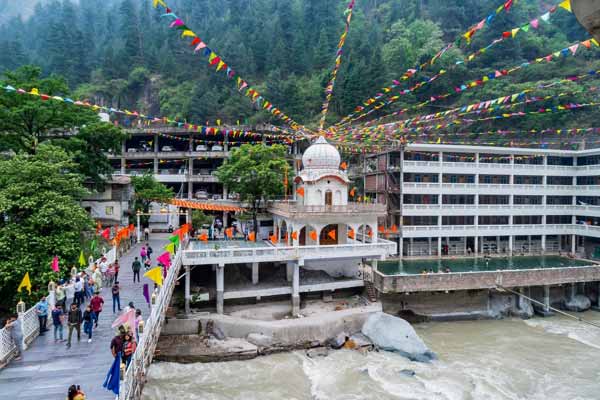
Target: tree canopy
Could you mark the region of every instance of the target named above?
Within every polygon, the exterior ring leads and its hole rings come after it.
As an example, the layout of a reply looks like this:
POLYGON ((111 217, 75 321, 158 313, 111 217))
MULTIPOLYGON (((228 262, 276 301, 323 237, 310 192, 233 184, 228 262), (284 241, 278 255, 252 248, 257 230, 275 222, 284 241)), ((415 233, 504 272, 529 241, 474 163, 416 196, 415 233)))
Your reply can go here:
POLYGON ((221 183, 231 191, 239 194, 241 201, 249 203, 254 220, 254 227, 256 232, 256 217, 261 201, 267 201, 284 193, 284 176, 289 166, 286 160, 286 147, 282 145, 274 145, 268 146, 261 144, 252 145, 245 144, 232 150, 230 157, 225 163, 218 168, 216 175, 221 183))
MULTIPOLYGON (((132 177, 132 184, 134 191, 134 210, 146 213, 150 211, 150 206, 153 202, 165 204, 168 204, 170 200, 174 198, 174 194, 171 188, 157 181, 151 173, 145 173, 144 175, 132 177)), ((143 216, 142 220, 142 224, 147 225, 149 218, 148 216, 143 216)))
MULTIPOLYGON (((62 276, 66 275, 68 268, 77 262, 86 234, 91 234, 94 224, 92 220, 79 203, 86 191, 83 185, 84 177, 78 173, 78 167, 67 152, 59 147, 44 143, 37 147, 35 154, 21 153, 14 157, 0 160, 0 216, 0 253, 4 256, 0 257, 0 304, 14 306, 17 296, 15 290, 26 272, 28 271, 35 289, 29 302, 37 301, 37 296, 46 292, 46 285, 51 280, 57 281, 58 275, 51 271, 50 264, 54 255, 59 257, 62 276)), ((22 298, 28 299, 24 291, 22 298)))

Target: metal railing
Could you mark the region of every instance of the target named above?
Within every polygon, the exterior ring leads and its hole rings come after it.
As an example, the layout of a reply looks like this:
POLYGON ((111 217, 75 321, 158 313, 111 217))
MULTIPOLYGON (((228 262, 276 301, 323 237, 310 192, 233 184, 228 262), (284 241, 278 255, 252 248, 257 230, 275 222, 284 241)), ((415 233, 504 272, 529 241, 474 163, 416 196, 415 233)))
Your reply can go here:
POLYGON ((146 379, 147 371, 152 361, 161 330, 173 293, 182 263, 183 250, 187 243, 187 239, 181 245, 176 254, 172 265, 169 269, 167 276, 152 308, 149 316, 144 325, 144 331, 140 338, 137 349, 134 353, 130 364, 125 373, 123 381, 121 382, 119 400, 136 400, 140 398, 144 383, 146 379))

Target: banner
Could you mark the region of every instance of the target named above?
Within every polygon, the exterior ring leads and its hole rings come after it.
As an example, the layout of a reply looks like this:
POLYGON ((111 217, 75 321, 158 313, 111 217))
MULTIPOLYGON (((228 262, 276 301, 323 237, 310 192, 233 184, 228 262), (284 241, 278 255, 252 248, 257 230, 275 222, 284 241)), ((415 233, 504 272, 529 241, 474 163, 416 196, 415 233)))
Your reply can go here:
POLYGON ((254 88, 244 79, 239 76, 231 67, 194 32, 185 24, 183 20, 173 13, 172 9, 168 7, 163 0, 153 0, 153 4, 154 8, 162 7, 165 12, 160 18, 170 18, 172 21, 169 26, 182 32, 180 37, 191 39, 190 46, 194 48, 195 53, 199 52, 205 57, 207 57, 207 61, 210 66, 214 67, 217 72, 221 71, 226 75, 227 79, 232 80, 237 83, 237 88, 239 92, 245 92, 245 96, 251 99, 252 103, 256 105, 259 110, 265 110, 282 121, 287 124, 295 131, 303 131, 312 132, 305 127, 295 121, 276 107, 254 88))
POLYGON ((325 122, 333 92, 336 80, 341 64, 343 49, 349 29, 351 21, 355 0, 351 0, 344 14, 346 15, 346 20, 344 32, 341 36, 337 46, 335 62, 330 79, 325 89, 325 100, 322 106, 321 115, 319 126, 319 132, 322 132, 324 127, 325 122))

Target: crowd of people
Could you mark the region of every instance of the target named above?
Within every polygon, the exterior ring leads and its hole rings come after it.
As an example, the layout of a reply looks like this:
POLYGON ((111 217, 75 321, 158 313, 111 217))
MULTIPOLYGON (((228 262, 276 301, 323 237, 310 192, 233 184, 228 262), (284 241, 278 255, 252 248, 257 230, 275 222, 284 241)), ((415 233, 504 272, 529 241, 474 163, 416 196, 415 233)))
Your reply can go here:
MULTIPOLYGON (((98 263, 94 263, 88 271, 78 271, 74 266, 71 270, 71 275, 69 279, 61 280, 54 290, 54 303, 52 307, 44 295, 34 307, 38 318, 40 335, 44 336, 48 330, 49 318, 53 326, 54 344, 66 342, 66 348, 71 348, 73 340, 73 332, 77 333, 77 341, 81 342, 81 327, 87 338, 87 342, 91 343, 105 303, 101 293, 103 288, 110 288, 112 297, 113 314, 130 315, 135 317, 119 325, 117 334, 110 343, 110 347, 113 357, 119 354, 124 365, 128 366, 136 349, 143 326, 142 311, 135 308, 134 303, 130 302, 122 311, 121 306, 121 287, 118 279, 120 270, 119 261, 109 264, 104 257, 98 263), (65 339, 65 326, 67 330, 65 339)), ((131 266, 134 282, 140 282, 140 271, 143 267, 147 270, 151 267, 153 250, 147 242, 141 249, 140 254, 141 262, 136 256, 131 266)), ((17 346, 17 356, 14 360, 21 360, 23 352, 23 332, 20 318, 15 314, 8 319, 6 326, 10 331, 13 339, 17 346)), ((72 385, 68 391, 68 399, 80 400, 85 399, 85 395, 78 386, 72 385)))

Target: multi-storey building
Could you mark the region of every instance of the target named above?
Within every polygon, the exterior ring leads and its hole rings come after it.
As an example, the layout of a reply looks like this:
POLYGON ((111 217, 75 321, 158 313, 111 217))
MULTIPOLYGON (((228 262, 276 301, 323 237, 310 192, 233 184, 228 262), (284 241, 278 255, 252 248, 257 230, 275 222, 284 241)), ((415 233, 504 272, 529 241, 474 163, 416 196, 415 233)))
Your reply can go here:
POLYGON ((383 225, 400 227, 396 232, 388 231, 388 236, 398 241, 401 256, 461 255, 491 253, 511 255, 547 252, 566 252, 575 253, 591 247, 600 237, 600 149, 574 151, 560 150, 453 145, 411 144, 365 158, 363 174, 365 194, 377 202, 388 205, 388 216, 383 225))

